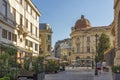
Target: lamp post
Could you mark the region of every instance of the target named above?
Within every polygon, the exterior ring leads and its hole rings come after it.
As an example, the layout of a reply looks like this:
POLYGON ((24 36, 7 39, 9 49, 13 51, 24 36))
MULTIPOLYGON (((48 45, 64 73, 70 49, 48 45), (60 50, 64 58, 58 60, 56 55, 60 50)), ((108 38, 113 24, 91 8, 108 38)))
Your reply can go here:
POLYGON ((98 55, 97 50, 97 45, 98 35, 97 34, 95 35, 96 41, 96 49, 95 62, 95 75, 98 75, 97 66, 97 55, 98 57, 97 53, 98 55))

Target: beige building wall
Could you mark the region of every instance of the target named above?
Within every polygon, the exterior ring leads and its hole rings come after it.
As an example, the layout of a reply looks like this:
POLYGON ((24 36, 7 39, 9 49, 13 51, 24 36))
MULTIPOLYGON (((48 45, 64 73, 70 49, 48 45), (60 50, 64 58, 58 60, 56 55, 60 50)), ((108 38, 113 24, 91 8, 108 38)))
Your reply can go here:
POLYGON ((112 26, 112 31, 115 35, 115 49, 116 55, 115 53, 114 65, 120 65, 120 0, 114 0, 114 20, 112 26))
POLYGON ((43 54, 45 56, 50 55, 53 53, 51 52, 52 46, 52 30, 50 25, 45 23, 40 23, 39 29, 40 27, 39 32, 39 34, 41 38, 41 47, 40 47, 42 52, 39 54, 43 54))
POLYGON ((98 45, 98 41, 100 36, 101 36, 102 33, 104 33, 109 36, 111 45, 111 48, 115 46, 113 44, 114 36, 112 36, 111 29, 111 27, 109 26, 105 26, 91 27, 89 20, 85 19, 84 16, 82 16, 80 17, 82 18, 77 21, 76 22, 74 27, 72 27, 72 30, 70 35, 72 40, 72 49, 71 60, 76 61, 78 58, 79 60, 78 62, 83 66, 87 66, 89 64, 90 67, 92 63, 92 61, 96 60, 95 59, 96 51, 96 45, 98 45), (95 35, 97 34, 98 35, 97 44, 96 43, 96 39, 95 35))
POLYGON ((32 53, 33 56, 35 56, 39 55, 39 46, 40 42, 39 35, 39 18, 41 15, 41 14, 31 1, 32 0, 0 0, 0 41, 1 43, 14 44, 17 48, 20 54, 25 55, 27 53, 32 53))

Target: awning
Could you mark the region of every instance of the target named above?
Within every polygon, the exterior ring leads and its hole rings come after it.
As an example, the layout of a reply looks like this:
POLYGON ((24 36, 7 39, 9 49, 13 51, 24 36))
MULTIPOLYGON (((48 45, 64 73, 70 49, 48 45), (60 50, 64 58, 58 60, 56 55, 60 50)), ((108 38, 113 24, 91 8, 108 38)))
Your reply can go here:
POLYGON ((49 56, 44 59, 51 60, 58 60, 60 59, 53 56, 49 56))
POLYGON ((12 44, 5 43, 0 41, 0 46, 4 46, 9 47, 16 49, 16 46, 12 44))
POLYGON ((14 44, 3 43, 5 42, 0 41, 0 46, 12 47, 13 48, 19 50, 23 52, 30 53, 32 54, 33 52, 21 47, 13 45, 14 44))

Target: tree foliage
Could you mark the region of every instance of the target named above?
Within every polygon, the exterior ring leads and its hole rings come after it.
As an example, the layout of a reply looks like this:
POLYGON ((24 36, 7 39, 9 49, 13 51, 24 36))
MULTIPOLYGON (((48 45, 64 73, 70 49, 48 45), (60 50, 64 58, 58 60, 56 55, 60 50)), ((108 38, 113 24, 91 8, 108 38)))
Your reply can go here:
POLYGON ((110 48, 110 41, 109 36, 104 33, 102 33, 99 39, 98 48, 98 52, 97 50, 98 54, 98 58, 101 60, 103 60, 104 56, 104 52, 108 49, 110 48))
MULTIPOLYGON (((16 66, 17 62, 16 64, 16 55, 17 49, 13 47, 7 45, 7 46, 2 45, 1 48, 0 61, 0 77, 6 76, 10 78, 10 80, 16 80, 16 75, 17 75, 15 70, 14 69, 14 73, 12 69, 12 68, 16 66), (15 75, 14 76, 14 74, 15 74, 15 75)), ((8 79, 3 79, 6 80, 8 79)))
POLYGON ((35 71, 37 73, 43 72, 44 70, 44 66, 43 61, 44 63, 44 57, 38 56, 39 57, 34 57, 32 62, 33 64, 33 71, 35 71))

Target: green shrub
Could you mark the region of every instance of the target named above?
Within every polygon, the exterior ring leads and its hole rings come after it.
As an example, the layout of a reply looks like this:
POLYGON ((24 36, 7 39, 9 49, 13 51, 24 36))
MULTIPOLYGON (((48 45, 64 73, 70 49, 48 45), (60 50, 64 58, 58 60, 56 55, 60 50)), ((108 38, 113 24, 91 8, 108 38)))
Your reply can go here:
POLYGON ((120 73, 120 66, 113 66, 112 68, 112 72, 116 73, 120 73))
POLYGON ((4 78, 0 78, 0 80, 10 80, 10 78, 8 77, 2 77, 4 78))
POLYGON ((60 66, 58 62, 54 60, 48 60, 47 63, 45 70, 45 72, 55 72, 59 70, 60 66))

